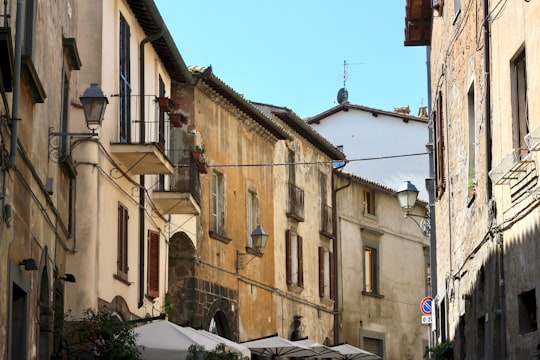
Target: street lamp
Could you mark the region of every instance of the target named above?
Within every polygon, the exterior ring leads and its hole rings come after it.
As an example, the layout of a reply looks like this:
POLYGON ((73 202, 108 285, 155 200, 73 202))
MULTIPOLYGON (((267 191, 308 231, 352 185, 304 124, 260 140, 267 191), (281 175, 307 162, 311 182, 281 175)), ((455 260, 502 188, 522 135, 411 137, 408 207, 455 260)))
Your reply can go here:
POLYGON ((428 236, 430 235, 431 226, 430 225, 430 217, 421 215, 413 214, 409 211, 415 207, 419 192, 415 186, 410 181, 406 181, 397 189, 396 196, 402 209, 405 210, 405 217, 408 217, 413 220, 420 229, 423 235, 428 236))
POLYGON ((253 247, 246 247, 246 253, 242 253, 238 251, 237 252, 236 270, 243 268, 240 258, 242 256, 248 255, 253 256, 261 257, 265 254, 261 251, 265 248, 269 235, 265 230, 265 229, 258 225, 251 234, 251 236, 253 247))
POLYGON ((69 151, 67 139, 68 136, 83 139, 96 137, 97 135, 96 130, 101 126, 105 110, 108 103, 108 99, 103 93, 97 83, 91 83, 90 87, 86 89, 80 99, 84 113, 86 125, 91 132, 55 132, 51 126, 49 129, 49 159, 51 159, 51 155, 56 154, 55 158, 66 160, 69 156, 69 151))
POLYGON ((103 93, 97 83, 91 83, 90 87, 86 89, 82 96, 80 96, 80 100, 82 104, 84 112, 86 123, 88 128, 94 132, 97 128, 101 126, 102 121, 105 110, 108 103, 108 99, 103 93))

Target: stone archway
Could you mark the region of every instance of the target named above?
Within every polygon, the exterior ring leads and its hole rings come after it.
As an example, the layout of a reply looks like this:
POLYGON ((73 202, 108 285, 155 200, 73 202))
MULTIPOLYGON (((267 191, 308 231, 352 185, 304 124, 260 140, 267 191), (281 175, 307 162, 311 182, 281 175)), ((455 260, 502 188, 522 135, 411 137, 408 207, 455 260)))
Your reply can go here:
POLYGON ((219 299, 212 304, 207 313, 207 318, 205 322, 205 326, 207 330, 227 339, 234 340, 236 336, 235 315, 233 311, 233 307, 231 301, 224 299, 219 299))

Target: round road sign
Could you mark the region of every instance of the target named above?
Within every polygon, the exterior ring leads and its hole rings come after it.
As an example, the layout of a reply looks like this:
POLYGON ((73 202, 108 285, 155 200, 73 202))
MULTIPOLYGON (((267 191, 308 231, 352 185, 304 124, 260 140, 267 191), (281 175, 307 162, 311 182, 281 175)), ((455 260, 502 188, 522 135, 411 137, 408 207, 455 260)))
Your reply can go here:
POLYGON ((421 312, 425 315, 431 315, 432 311, 432 298, 428 297, 426 297, 422 299, 420 309, 421 307, 421 312))

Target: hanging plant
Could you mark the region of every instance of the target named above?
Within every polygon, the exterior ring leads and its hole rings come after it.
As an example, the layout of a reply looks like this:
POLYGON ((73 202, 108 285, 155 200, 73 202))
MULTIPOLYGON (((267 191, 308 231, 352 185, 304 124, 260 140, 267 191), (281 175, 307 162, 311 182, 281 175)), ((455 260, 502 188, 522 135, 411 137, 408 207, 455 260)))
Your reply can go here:
POLYGON ((159 107, 161 112, 170 112, 170 99, 167 97, 159 97, 158 100, 159 107))

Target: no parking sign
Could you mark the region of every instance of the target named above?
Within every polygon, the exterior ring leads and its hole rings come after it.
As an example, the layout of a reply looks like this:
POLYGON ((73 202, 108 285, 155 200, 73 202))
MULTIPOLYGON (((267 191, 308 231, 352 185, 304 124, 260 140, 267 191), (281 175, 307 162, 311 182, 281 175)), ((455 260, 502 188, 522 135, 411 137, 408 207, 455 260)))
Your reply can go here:
POLYGON ((432 311, 432 301, 433 301, 431 297, 426 297, 422 299, 420 307, 421 308, 421 312, 425 315, 431 315, 432 311))

